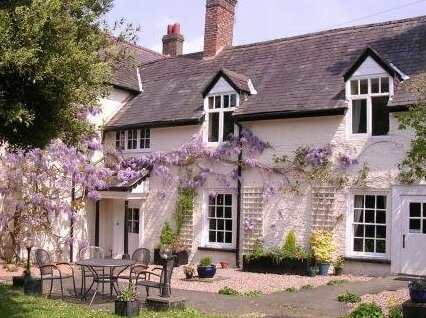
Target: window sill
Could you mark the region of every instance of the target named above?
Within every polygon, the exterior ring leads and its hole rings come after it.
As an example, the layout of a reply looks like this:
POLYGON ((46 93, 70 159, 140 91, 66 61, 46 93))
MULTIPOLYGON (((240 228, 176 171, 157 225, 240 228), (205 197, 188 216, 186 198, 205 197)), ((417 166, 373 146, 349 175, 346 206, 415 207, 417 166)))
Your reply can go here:
POLYGON ((211 247, 202 246, 198 247, 198 250, 203 251, 210 251, 215 252, 215 251, 219 252, 236 253, 236 249, 234 248, 230 248, 222 247, 224 248, 215 247, 211 247))
POLYGON ((356 262, 372 263, 381 264, 391 264, 391 262, 389 259, 376 257, 370 257, 352 256, 347 256, 349 257, 344 257, 346 261, 351 262, 351 261, 356 262))

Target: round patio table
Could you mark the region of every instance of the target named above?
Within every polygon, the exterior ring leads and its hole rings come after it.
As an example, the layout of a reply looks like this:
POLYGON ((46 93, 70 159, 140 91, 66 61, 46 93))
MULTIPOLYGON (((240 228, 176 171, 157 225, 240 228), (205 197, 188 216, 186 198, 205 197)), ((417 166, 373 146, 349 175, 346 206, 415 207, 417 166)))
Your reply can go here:
POLYGON ((95 297, 98 290, 99 283, 110 283, 110 297, 112 297, 112 290, 114 289, 117 294, 119 290, 118 281, 117 277, 114 277, 114 270, 117 268, 121 268, 123 270, 136 264, 136 260, 126 259, 116 259, 96 258, 88 259, 77 261, 76 264, 83 267, 87 268, 93 275, 93 279, 92 283, 82 296, 82 299, 86 299, 87 295, 92 288, 96 282, 96 289, 94 294, 91 300, 90 305, 91 305, 95 297), (96 269, 103 269, 105 270, 101 273, 96 269), (101 274, 103 273, 108 272, 109 268, 109 274, 101 274), (117 286, 116 288, 115 283, 117 286))

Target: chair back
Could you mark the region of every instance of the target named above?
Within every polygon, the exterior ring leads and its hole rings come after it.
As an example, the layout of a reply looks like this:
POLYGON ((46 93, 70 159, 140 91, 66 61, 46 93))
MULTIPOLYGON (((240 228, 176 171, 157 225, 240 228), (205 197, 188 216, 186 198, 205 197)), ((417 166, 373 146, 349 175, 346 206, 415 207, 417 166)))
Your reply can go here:
POLYGON ((92 259, 97 258, 104 258, 105 252, 104 254, 104 250, 100 247, 94 246, 88 246, 83 248, 79 251, 77 256, 78 260, 92 259))
POLYGON ((160 286, 164 286, 164 285, 166 281, 170 282, 171 280, 172 275, 174 267, 175 261, 176 256, 173 256, 173 257, 167 260, 163 270, 161 274, 160 281, 160 286))
POLYGON ((35 252, 37 266, 38 266, 42 275, 46 275, 53 274, 53 270, 50 266, 42 268, 42 266, 46 265, 51 263, 50 255, 49 254, 46 250, 42 249, 37 249, 35 252))
POLYGON ((137 248, 133 253, 131 259, 135 261, 139 264, 143 264, 148 266, 148 265, 150 261, 150 251, 146 248, 137 248))

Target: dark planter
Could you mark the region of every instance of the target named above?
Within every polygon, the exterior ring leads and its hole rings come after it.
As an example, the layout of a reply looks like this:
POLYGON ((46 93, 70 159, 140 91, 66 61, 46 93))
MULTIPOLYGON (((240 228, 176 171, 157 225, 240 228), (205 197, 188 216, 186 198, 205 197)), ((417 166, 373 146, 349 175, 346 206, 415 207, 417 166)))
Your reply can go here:
POLYGON ((21 275, 22 276, 14 276, 12 277, 13 283, 13 287, 18 288, 22 288, 24 287, 25 277, 21 275))
POLYGON ((323 276, 328 276, 328 272, 330 267, 330 264, 328 263, 320 263, 319 268, 319 274, 323 276))
POLYGON ((309 267, 308 270, 308 276, 311 277, 316 277, 318 268, 316 267, 309 267))
MULTIPOLYGON (((175 256, 176 256, 174 265, 175 267, 188 264, 189 256, 189 255, 188 251, 180 251, 172 254, 175 256)), ((159 253, 160 249, 156 249, 158 248, 154 249, 154 264, 159 265, 163 265, 163 260, 160 256, 159 253)))
POLYGON ((341 276, 342 274, 343 268, 334 268, 335 277, 336 276, 341 276))
POLYGON ((140 304, 138 300, 130 301, 125 301, 115 300, 115 314, 120 316, 131 317, 135 317, 139 315, 140 309, 140 304))
POLYGON ((213 278, 216 272, 216 267, 213 263, 211 266, 199 266, 197 267, 198 277, 201 278, 213 278))
POLYGON ((34 295, 41 296, 42 294, 42 288, 41 279, 30 278, 26 278, 24 284, 23 289, 24 287, 24 294, 29 295, 34 295))
POLYGON ((426 290, 414 290, 410 285, 409 288, 410 300, 416 303, 426 303, 426 290))
POLYGON ((310 261, 307 259, 298 260, 296 259, 284 259, 278 263, 273 261, 272 257, 268 256, 261 256, 257 258, 248 260, 244 254, 243 259, 243 271, 252 272, 262 273, 285 274, 304 275, 305 277, 308 273, 308 269, 310 265, 310 261))

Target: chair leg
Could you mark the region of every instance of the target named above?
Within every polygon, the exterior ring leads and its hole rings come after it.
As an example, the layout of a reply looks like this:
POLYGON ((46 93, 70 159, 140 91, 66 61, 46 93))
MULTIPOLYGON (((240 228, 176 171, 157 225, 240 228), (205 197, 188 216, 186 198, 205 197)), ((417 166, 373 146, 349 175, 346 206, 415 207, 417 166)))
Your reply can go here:
POLYGON ((93 296, 92 297, 91 301, 90 302, 89 307, 91 306, 96 295, 98 291, 99 284, 100 283, 96 282, 96 288, 93 296))
POLYGON ((147 286, 145 286, 147 295, 148 298, 149 296, 149 287, 147 286))
POLYGON ((49 297, 51 297, 51 295, 53 287, 53 279, 51 279, 50 282, 51 283, 50 286, 49 297))
POLYGON ((61 293, 61 297, 64 298, 63 286, 62 279, 63 278, 58 279, 60 280, 61 293))
POLYGON ((75 281, 74 274, 72 277, 73 282, 74 294, 77 298, 77 294, 75 281))

